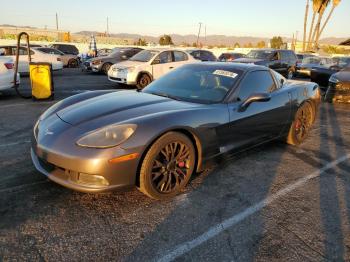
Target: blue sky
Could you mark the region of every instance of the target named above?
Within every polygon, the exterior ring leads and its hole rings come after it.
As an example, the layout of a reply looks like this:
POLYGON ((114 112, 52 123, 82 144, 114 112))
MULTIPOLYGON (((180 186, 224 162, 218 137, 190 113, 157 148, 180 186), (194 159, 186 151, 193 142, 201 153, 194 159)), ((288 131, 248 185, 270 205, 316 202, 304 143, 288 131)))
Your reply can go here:
MULTIPOLYGON (((242 36, 251 36, 270 37, 274 35, 291 36, 293 32, 299 31, 299 38, 303 30, 303 20, 306 0, 239 0, 213 0, 209 1, 203 0, 174 0, 170 1, 160 0, 150 0, 146 1, 138 0, 61 0, 57 1, 43 0, 33 0, 29 1, 17 0, 0 0, 0 24, 28 25, 33 26, 55 28, 55 13, 58 12, 60 29, 74 32, 82 30, 106 31, 106 16, 110 21, 110 33, 137 33, 157 36, 165 33, 196 34, 198 29, 198 22, 202 22, 207 25, 207 34, 220 34, 242 36)), ((343 0, 340 5, 335 11, 334 15, 324 33, 323 37, 331 36, 340 37, 350 37, 350 0, 343 0)))

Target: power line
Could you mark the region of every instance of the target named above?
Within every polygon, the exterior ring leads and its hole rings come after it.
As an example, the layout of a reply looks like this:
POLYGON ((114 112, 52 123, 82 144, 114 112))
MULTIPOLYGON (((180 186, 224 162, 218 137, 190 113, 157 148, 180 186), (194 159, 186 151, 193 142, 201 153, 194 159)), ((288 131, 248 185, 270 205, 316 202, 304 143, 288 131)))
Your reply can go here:
POLYGON ((198 47, 199 42, 199 38, 201 30, 202 23, 200 21, 199 25, 199 29, 198 33, 196 46, 198 47))

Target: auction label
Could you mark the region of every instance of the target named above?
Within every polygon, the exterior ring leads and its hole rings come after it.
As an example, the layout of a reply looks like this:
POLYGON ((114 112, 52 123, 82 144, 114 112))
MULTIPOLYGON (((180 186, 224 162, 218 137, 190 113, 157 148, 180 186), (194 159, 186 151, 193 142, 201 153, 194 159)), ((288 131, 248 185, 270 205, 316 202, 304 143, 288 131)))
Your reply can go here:
POLYGON ((215 75, 218 75, 232 78, 236 78, 237 76, 237 74, 233 72, 222 70, 216 70, 212 73, 215 75))

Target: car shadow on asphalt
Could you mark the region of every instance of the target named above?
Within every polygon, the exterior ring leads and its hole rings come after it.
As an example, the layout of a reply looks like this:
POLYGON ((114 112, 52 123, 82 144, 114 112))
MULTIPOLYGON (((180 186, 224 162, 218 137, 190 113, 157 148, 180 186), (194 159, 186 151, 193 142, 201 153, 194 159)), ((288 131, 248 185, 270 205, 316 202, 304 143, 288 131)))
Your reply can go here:
MULTIPOLYGON (((339 164, 329 172, 320 176, 320 204, 321 220, 324 230, 324 252, 326 260, 339 261, 345 261, 350 258, 345 256, 349 254, 350 246, 346 244, 349 240, 346 231, 344 233, 344 225, 350 225, 350 189, 349 185, 350 179, 349 175, 350 167, 350 161, 348 160, 339 164), (342 203, 345 208, 345 215, 342 209, 342 203)), ((329 127, 323 130, 325 134, 321 135, 320 152, 333 152, 332 161, 343 157, 348 154, 345 150, 347 146, 344 140, 338 117, 333 104, 328 104, 320 109, 320 125, 329 127)))

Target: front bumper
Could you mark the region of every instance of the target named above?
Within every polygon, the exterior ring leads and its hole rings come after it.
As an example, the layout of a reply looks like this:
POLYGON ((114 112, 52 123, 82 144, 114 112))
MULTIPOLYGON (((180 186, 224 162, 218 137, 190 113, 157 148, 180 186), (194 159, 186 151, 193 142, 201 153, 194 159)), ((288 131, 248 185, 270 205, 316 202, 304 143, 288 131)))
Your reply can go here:
POLYGON ((311 75, 311 70, 309 69, 297 69, 297 73, 298 75, 310 77, 311 75))
POLYGON ((52 147, 37 144, 35 137, 33 135, 32 142, 31 155, 32 161, 36 169, 53 181, 65 187, 78 191, 86 193, 97 193, 115 190, 126 190, 135 186, 137 167, 139 162, 139 158, 117 163, 110 163, 109 160, 113 158, 131 153, 119 147, 104 150, 83 148, 76 146, 77 148, 67 145, 60 147, 59 145, 52 147))
POLYGON ((120 70, 116 68, 111 68, 108 73, 108 79, 113 82, 130 85, 136 85, 136 80, 137 76, 135 73, 131 72, 127 72, 124 70, 120 70))

